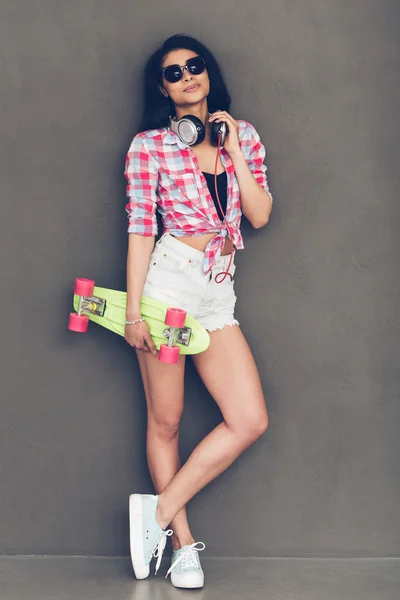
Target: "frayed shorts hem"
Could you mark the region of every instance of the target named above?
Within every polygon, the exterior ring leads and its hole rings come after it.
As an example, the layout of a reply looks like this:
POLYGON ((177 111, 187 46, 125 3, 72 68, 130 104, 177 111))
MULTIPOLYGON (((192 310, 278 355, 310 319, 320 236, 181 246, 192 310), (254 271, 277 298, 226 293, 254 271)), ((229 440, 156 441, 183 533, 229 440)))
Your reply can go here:
POLYGON ((220 330, 227 326, 233 327, 235 325, 240 325, 239 321, 236 319, 234 319, 225 323, 221 324, 212 323, 205 323, 205 322, 198 319, 197 319, 200 324, 210 333, 220 330))

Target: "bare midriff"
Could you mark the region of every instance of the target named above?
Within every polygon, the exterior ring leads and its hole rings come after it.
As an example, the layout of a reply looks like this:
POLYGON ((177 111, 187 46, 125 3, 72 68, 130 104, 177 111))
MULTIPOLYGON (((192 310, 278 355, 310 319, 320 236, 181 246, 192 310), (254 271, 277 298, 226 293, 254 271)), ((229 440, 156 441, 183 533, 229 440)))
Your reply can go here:
MULTIPOLYGON (((178 240, 189 245, 198 250, 204 252, 207 245, 215 235, 215 233, 212 233, 199 236, 173 236, 178 240)), ((229 238, 225 238, 225 243, 220 255, 226 255, 231 253, 232 249, 232 242, 229 238)))

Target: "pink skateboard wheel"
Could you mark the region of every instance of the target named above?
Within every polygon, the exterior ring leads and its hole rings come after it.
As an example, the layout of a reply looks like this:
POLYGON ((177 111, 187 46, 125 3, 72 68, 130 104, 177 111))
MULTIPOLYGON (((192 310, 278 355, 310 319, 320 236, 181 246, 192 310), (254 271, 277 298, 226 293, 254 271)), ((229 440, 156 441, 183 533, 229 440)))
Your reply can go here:
POLYGON ((68 327, 69 330, 77 332, 87 332, 89 320, 89 317, 86 315, 79 315, 75 313, 70 313, 68 327))
POLYGON ((77 278, 75 281, 74 292, 75 295, 82 296, 92 296, 94 288, 95 282, 94 280, 87 279, 81 278, 77 278))
POLYGON ((178 363, 180 351, 178 347, 174 346, 171 347, 164 344, 161 344, 159 352, 158 359, 162 362, 170 364, 174 364, 178 363))
POLYGON ((182 309, 176 308, 168 308, 166 312, 165 324, 171 327, 181 328, 184 327, 185 322, 186 318, 186 311, 182 309))

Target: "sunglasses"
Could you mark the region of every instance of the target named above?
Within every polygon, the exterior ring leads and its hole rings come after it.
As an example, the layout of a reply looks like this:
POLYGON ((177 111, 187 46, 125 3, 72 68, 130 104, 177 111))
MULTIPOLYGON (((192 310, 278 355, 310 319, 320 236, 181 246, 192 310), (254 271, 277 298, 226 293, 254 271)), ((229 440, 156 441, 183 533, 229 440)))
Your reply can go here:
POLYGON ((178 64, 170 65, 161 70, 162 75, 169 83, 173 83, 177 82, 181 80, 183 76, 183 70, 186 68, 188 72, 194 75, 200 74, 204 71, 206 67, 206 63, 204 59, 200 56, 196 56, 189 59, 185 65, 181 67, 178 64))

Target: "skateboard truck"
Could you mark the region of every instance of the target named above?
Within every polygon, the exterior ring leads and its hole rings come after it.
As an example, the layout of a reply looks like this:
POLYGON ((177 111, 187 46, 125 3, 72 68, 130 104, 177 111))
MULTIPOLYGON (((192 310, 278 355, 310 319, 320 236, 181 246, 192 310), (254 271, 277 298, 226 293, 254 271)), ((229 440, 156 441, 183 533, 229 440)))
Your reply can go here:
POLYGON ((189 344, 191 329, 186 327, 185 328, 186 313, 183 309, 177 308, 168 308, 166 311, 164 323, 169 327, 164 330, 164 335, 168 340, 168 344, 160 344, 158 359, 162 362, 173 364, 178 362, 180 352, 179 347, 175 345, 175 331, 177 336, 176 342, 181 343, 179 339, 183 340, 183 345, 189 344))
POLYGON ((189 345, 192 331, 191 328, 185 327, 179 329, 174 327, 166 328, 163 333, 164 337, 168 339, 168 346, 172 346, 174 339, 175 331, 177 331, 176 338, 176 343, 187 346, 189 345))
POLYGON ((88 312, 94 315, 104 316, 104 314, 106 303, 104 299, 93 296, 94 284, 95 284, 94 280, 81 278, 77 278, 75 282, 74 291, 74 295, 78 295, 79 299, 78 305, 76 313, 70 313, 68 327, 70 330, 78 332, 86 332, 88 328, 89 316, 82 313, 88 312))
POLYGON ((77 312, 80 317, 84 311, 103 317, 106 307, 106 300, 95 296, 79 296, 79 302, 77 312))

